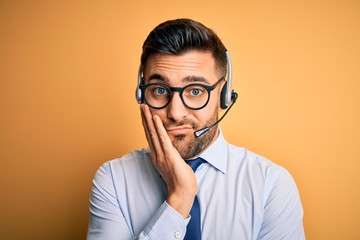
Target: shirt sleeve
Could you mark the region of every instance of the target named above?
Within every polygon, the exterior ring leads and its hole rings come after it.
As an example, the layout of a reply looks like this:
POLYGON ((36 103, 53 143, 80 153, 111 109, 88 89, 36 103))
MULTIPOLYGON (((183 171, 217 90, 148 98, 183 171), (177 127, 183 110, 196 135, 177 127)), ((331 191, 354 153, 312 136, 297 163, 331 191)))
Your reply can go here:
POLYGON ((258 238, 260 240, 274 240, 278 239, 291 240, 301 240, 305 239, 303 224, 303 210, 298 190, 294 180, 287 170, 280 168, 280 170, 276 176, 275 175, 272 182, 271 180, 272 187, 264 206, 264 218, 258 238))
POLYGON ((184 220, 182 216, 174 209, 168 205, 166 201, 165 201, 140 235, 139 237, 146 236, 150 239, 156 240, 157 239, 163 240, 172 239, 183 239, 185 235, 186 231, 186 226, 189 222, 190 218, 184 220))
POLYGON ((183 239, 189 219, 185 219, 175 210, 168 205, 165 200, 160 207, 144 228, 142 232, 138 233, 134 233, 131 221, 131 215, 129 215, 127 210, 123 211, 119 203, 111 174, 110 169, 105 163, 96 173, 93 181, 93 185, 90 198, 90 216, 87 236, 87 240, 127 240, 136 239, 140 240, 183 239))

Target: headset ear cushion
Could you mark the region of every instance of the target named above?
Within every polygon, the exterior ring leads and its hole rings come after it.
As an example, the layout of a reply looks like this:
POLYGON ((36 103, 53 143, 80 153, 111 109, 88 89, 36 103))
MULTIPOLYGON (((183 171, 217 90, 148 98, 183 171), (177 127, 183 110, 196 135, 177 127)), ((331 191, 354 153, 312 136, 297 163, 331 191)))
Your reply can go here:
POLYGON ((226 97, 227 87, 227 83, 226 81, 221 91, 220 101, 220 105, 222 109, 225 109, 229 106, 226 103, 226 97))
POLYGON ((139 86, 137 86, 135 94, 136 95, 136 99, 138 103, 139 104, 143 103, 142 91, 141 90, 139 86))

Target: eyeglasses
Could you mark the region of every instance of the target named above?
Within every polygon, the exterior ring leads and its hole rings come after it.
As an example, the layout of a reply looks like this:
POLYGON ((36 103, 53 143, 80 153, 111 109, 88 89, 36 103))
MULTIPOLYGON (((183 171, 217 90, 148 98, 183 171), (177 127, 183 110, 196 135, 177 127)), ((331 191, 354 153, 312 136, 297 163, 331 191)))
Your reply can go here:
POLYGON ((216 88, 217 86, 225 77, 221 77, 215 84, 211 86, 196 83, 188 85, 182 88, 180 87, 170 87, 164 84, 160 83, 153 83, 141 85, 138 87, 142 90, 142 95, 146 104, 152 108, 157 109, 161 109, 166 107, 170 102, 173 96, 174 92, 179 92, 181 100, 186 107, 192 110, 199 110, 203 108, 208 104, 210 97, 210 92, 216 88))

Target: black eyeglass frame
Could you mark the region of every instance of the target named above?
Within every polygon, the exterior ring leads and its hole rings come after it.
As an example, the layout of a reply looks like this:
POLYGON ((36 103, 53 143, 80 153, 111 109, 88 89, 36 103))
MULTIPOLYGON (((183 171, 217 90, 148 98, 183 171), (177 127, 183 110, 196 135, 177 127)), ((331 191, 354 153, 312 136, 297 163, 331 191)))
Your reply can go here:
POLYGON ((220 82, 225 79, 225 76, 222 76, 216 83, 212 85, 211 86, 197 83, 190 84, 185 86, 186 87, 170 87, 164 84, 160 83, 155 83, 143 84, 138 87, 140 88, 142 93, 143 99, 148 106, 154 109, 162 109, 166 107, 170 102, 172 99, 174 91, 175 92, 179 92, 180 97, 182 102, 188 109, 195 110, 199 110, 205 107, 208 103, 210 99, 211 91, 215 89, 220 82), (203 106, 195 108, 191 107, 187 105, 183 98, 183 94, 184 90, 188 88, 194 86, 198 86, 202 87, 206 89, 208 93, 208 97, 206 102, 205 102, 203 106), (168 101, 164 106, 160 107, 156 107, 152 105, 146 100, 145 93, 146 88, 147 88, 155 85, 159 85, 165 88, 170 95, 168 101))

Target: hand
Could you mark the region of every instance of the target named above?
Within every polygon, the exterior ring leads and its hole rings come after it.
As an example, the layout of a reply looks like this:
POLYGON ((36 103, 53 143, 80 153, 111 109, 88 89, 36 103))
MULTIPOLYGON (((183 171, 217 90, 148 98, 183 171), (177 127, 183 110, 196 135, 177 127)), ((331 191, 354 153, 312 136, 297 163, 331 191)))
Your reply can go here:
POLYGON ((141 108, 142 122, 146 136, 151 152, 152 162, 158 170, 163 178, 167 186, 169 194, 167 199, 167 203, 181 214, 185 218, 187 218, 193 203, 194 198, 197 192, 197 184, 195 174, 189 165, 185 163, 185 162, 172 144, 159 116, 156 115, 152 116, 148 106, 142 103, 141 108))

